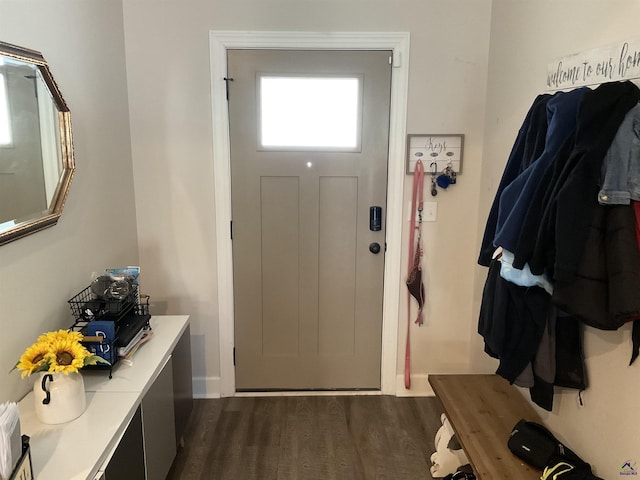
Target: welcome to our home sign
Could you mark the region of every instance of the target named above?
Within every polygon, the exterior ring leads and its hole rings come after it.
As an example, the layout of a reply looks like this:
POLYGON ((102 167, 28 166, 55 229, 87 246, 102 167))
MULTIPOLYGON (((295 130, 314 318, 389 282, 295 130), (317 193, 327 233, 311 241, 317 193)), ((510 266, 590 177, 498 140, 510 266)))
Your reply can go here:
POLYGON ((627 80, 640 77, 640 38, 607 46, 557 59, 548 65, 547 76, 547 87, 551 90, 556 90, 621 80, 627 80))

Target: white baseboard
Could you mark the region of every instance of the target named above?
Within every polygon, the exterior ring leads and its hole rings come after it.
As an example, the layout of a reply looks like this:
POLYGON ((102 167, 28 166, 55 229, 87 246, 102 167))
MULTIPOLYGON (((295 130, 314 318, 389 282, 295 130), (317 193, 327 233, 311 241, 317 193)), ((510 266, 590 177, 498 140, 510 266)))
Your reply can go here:
POLYGON ((199 399, 221 398, 220 377, 193 377, 193 398, 199 399))
POLYGON ((235 397, 287 397, 318 396, 316 397, 329 396, 378 396, 382 395, 381 390, 359 390, 347 391, 343 390, 335 391, 336 390, 318 391, 276 391, 254 392, 236 392, 235 397))
MULTIPOLYGON (((411 376, 411 388, 407 390, 404 385, 404 376, 400 374, 396 376, 396 382, 395 395, 398 397, 430 397, 435 395, 429 383, 427 374, 415 374, 411 376)), ((193 377, 193 397, 197 399, 221 398, 220 377, 193 377)), ((379 395, 381 392, 340 392, 341 394, 362 395, 379 395)), ((241 394, 237 396, 271 396, 275 393, 259 394, 241 394)), ((319 394, 330 395, 336 395, 338 392, 322 392, 319 394)), ((309 392, 306 393, 296 392, 297 395, 309 395, 309 392)), ((287 395, 287 393, 279 392, 274 395, 287 395)))
POLYGON ((428 374, 417 374, 411 375, 411 388, 406 390, 404 383, 404 374, 400 374, 396 376, 396 397, 429 397, 436 396, 428 381, 428 374))

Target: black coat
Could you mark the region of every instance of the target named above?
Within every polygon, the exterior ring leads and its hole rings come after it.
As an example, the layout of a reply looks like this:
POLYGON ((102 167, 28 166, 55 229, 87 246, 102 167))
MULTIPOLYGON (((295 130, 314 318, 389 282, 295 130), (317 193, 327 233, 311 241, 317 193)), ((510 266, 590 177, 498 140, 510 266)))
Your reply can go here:
POLYGON ((602 330, 616 330, 626 322, 640 317, 640 256, 635 230, 635 216, 631 205, 602 206, 598 205, 589 229, 583 255, 574 280, 570 282, 556 282, 553 295, 553 302, 564 311, 580 316, 585 324, 602 330))
POLYGON ((478 261, 479 265, 489 266, 495 247, 493 241, 495 236, 497 223, 500 199, 503 190, 524 170, 544 151, 547 128, 547 114, 546 105, 553 95, 543 94, 536 97, 525 118, 520 128, 510 154, 487 219, 478 261))
POLYGON ((562 146, 563 154, 556 157, 557 164, 550 170, 556 177, 546 176, 532 203, 538 203, 538 210, 543 212, 541 218, 528 218, 523 226, 518 247, 515 252, 514 267, 520 268, 528 262, 532 273, 539 275, 546 272, 553 280, 567 282, 572 280, 579 266, 591 222, 597 203, 602 161, 626 113, 640 101, 640 89, 629 81, 606 83, 584 95, 578 111, 576 135, 562 146), (528 252, 533 252, 529 257, 528 252))

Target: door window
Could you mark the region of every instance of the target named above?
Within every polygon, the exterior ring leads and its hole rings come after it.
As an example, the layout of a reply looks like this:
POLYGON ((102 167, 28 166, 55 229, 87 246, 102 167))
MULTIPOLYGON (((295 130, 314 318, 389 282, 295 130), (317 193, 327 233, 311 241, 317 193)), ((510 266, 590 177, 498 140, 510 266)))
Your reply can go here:
POLYGON ((360 151, 361 113, 361 77, 334 77, 268 76, 259 77, 259 149, 265 150, 360 151))

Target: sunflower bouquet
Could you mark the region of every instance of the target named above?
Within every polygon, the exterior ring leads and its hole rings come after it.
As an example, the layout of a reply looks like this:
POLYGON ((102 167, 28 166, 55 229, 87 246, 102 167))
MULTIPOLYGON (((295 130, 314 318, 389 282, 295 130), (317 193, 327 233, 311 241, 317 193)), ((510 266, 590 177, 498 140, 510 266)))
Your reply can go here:
POLYGON ((83 336, 80 332, 63 330, 59 330, 41 335, 34 344, 27 348, 20 358, 14 368, 22 371, 22 378, 38 372, 59 373, 67 374, 78 371, 85 366, 100 363, 109 364, 109 362, 98 356, 90 353, 81 343, 83 336))

